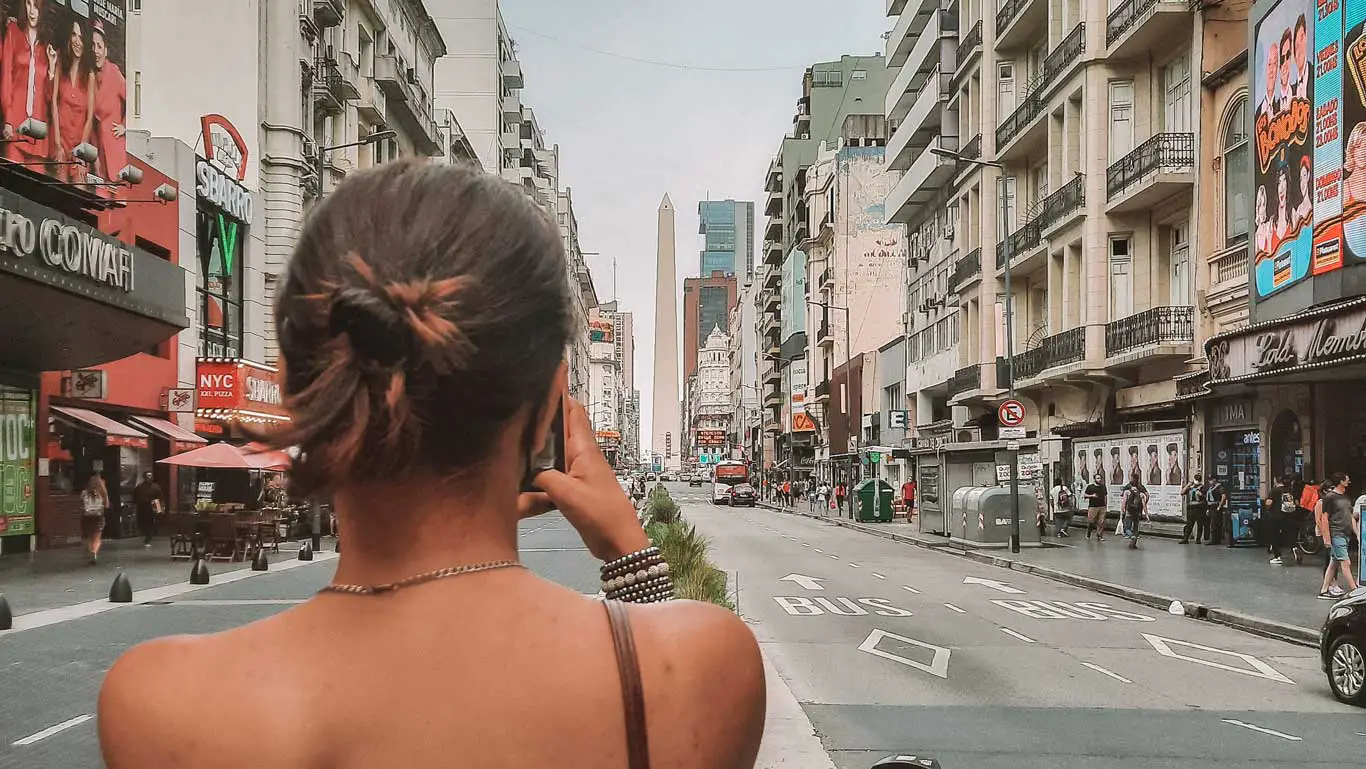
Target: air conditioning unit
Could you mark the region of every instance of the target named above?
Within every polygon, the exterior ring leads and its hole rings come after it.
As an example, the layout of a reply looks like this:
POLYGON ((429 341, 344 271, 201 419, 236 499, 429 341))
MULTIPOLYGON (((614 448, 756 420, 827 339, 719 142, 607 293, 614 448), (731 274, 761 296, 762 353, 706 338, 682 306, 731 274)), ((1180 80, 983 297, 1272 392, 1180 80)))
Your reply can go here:
POLYGON ((951 421, 952 425, 955 430, 967 428, 971 417, 971 409, 966 406, 957 405, 951 407, 951 421))
POLYGON ((956 429, 954 435, 954 443, 980 442, 982 439, 982 432, 980 427, 971 427, 969 428, 956 429))

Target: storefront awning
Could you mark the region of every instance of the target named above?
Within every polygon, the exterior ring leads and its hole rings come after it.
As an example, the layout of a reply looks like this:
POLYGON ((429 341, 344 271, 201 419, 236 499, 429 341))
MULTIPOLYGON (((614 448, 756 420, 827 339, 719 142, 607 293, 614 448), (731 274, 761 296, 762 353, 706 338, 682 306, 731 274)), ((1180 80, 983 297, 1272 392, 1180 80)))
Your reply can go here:
POLYGON ((104 436, 107 446, 125 446, 135 448, 149 448, 148 435, 142 431, 93 411, 81 408, 61 406, 50 406, 52 415, 78 429, 104 436))
POLYGON ((209 442, 195 433, 185 430, 171 421, 151 417, 133 416, 129 420, 139 428, 168 440, 172 443, 174 452, 186 451, 209 442))

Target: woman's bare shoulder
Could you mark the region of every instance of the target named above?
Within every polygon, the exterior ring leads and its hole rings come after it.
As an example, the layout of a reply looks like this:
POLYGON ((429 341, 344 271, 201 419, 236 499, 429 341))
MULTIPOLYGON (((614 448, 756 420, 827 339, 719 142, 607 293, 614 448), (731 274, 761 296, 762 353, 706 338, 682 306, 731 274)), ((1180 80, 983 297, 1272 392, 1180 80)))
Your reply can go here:
POLYGON ((765 707, 765 684, 762 657, 753 633, 739 616, 723 607, 692 601, 677 601, 633 608, 630 614, 640 649, 642 673, 651 710, 650 722, 652 753, 678 758, 685 766, 752 768, 763 731, 765 707), (698 719, 706 720, 692 729, 663 728, 662 723, 685 723, 698 719), (695 741, 698 734, 706 735, 705 742, 695 741))
POLYGON ((212 647, 217 645, 213 636, 167 636, 139 644, 122 655, 108 672, 101 687, 98 704, 98 720, 101 748, 106 764, 111 768, 162 765, 186 765, 195 755, 193 724, 202 723, 204 687, 193 682, 204 682, 211 674, 212 647))

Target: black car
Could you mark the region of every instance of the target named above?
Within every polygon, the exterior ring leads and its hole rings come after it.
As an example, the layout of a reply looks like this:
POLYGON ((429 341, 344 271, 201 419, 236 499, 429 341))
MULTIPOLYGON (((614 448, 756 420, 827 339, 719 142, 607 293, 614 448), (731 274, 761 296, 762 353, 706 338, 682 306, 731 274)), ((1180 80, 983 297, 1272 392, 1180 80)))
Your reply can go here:
POLYGON ((729 502, 730 506, 747 505, 753 508, 757 502, 757 493, 753 486, 746 484, 739 484, 731 488, 729 495, 729 502))
POLYGON ((1322 665, 1333 693, 1342 702, 1366 708, 1366 587, 1361 587, 1333 605, 1321 633, 1320 646, 1322 665))
POLYGON ((704 485, 704 478, 699 474, 694 474, 688 477, 688 483, 689 487, 700 487, 704 485))

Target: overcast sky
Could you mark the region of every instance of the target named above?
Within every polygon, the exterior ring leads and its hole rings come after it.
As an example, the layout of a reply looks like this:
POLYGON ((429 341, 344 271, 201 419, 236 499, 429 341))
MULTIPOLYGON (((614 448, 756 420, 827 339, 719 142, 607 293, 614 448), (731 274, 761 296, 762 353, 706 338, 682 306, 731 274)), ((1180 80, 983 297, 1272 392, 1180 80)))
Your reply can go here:
POLYGON ((600 301, 619 296, 623 309, 636 313, 636 386, 642 397, 641 438, 646 450, 651 437, 656 220, 658 205, 667 191, 678 213, 677 268, 679 279, 698 274, 697 201, 730 198, 758 201, 756 228, 762 229, 762 179, 781 139, 790 129, 805 67, 815 62, 880 52, 887 23, 884 0, 502 0, 503 16, 516 43, 525 76, 524 102, 535 110, 549 142, 560 145, 561 185, 572 188, 582 248, 602 255, 588 257, 600 301))

